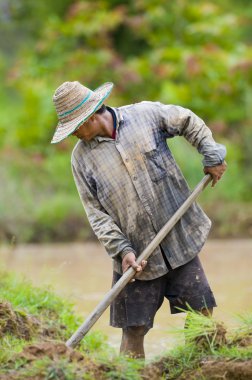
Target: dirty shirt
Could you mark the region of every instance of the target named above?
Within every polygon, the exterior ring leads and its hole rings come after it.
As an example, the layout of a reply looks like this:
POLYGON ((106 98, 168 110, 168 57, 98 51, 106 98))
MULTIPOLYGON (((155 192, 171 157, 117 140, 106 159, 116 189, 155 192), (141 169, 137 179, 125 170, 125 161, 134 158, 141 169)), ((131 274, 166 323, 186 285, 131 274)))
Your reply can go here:
MULTIPOLYGON (((108 137, 96 137, 88 142, 82 140, 78 141, 73 151, 71 160, 74 179, 82 202, 91 226, 95 234, 113 260, 113 268, 117 273, 122 274, 121 262, 124 256, 129 252, 134 252, 137 258, 165 224, 188 197, 191 193, 188 185, 173 157, 169 147, 169 137, 182 136, 202 154, 204 166, 215 166, 221 164, 225 157, 226 151, 224 146, 215 142, 210 130, 200 118, 188 109, 174 105, 165 105, 160 102, 143 102, 117 108, 112 108, 116 116, 116 140, 108 137)), ((194 203, 183 216, 155 250, 148 260, 148 264, 138 279, 149 280, 165 275, 169 271, 162 256, 161 247, 170 265, 174 269, 192 260, 200 251, 205 242, 212 223, 197 203, 194 203)))

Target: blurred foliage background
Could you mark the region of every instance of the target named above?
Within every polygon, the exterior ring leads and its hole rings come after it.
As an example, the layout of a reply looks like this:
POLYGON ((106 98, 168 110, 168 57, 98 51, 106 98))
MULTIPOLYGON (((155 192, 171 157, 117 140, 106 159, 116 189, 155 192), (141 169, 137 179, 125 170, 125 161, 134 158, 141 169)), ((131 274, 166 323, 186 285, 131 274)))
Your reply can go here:
MULTIPOLYGON (((53 91, 65 80, 78 80, 93 89, 107 81, 115 82, 115 87, 107 103, 116 106, 146 100, 177 104, 187 107, 203 118, 212 130, 216 140, 227 145, 228 172, 215 189, 207 189, 201 198, 201 203, 214 222, 212 232, 213 237, 237 237, 252 236, 252 185, 251 164, 252 118, 250 109, 252 98, 252 32, 251 28, 252 8, 250 0, 220 0, 216 1, 188 0, 99 0, 95 1, 53 0, 0 0, 0 71, 1 79, 0 98, 1 102, 0 115, 0 236, 2 240, 25 242, 64 241, 93 238, 72 178, 70 163, 70 152, 76 141, 72 137, 57 145, 49 145, 57 122, 52 100, 53 91)), ((194 186, 203 176, 201 158, 182 138, 176 138, 169 143, 190 185, 194 186)))

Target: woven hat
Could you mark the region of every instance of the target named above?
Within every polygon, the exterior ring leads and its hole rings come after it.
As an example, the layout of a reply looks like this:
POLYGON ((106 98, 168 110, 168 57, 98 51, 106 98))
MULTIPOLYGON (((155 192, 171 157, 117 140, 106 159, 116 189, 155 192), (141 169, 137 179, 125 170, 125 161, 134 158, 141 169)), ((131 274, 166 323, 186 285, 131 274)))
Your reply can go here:
POLYGON ((101 107, 104 101, 110 94, 114 84, 110 82, 105 83, 97 89, 93 91, 83 85, 77 81, 73 82, 64 82, 61 86, 57 88, 53 96, 53 101, 55 106, 59 121, 51 143, 57 143, 69 136, 85 121, 101 107))

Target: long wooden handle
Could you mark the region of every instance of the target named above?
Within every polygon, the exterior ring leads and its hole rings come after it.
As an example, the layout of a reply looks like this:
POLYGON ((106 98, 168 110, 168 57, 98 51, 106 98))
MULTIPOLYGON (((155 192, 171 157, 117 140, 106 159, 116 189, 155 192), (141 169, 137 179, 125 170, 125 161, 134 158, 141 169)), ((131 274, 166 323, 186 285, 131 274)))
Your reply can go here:
MULTIPOLYGON (((97 321, 107 308, 122 290, 126 285, 134 276, 136 272, 133 268, 129 268, 110 290, 105 296, 102 300, 79 328, 70 338, 66 343, 66 346, 71 347, 75 347, 97 321)), ((171 230, 178 221, 188 209, 203 190, 207 186, 211 180, 211 176, 209 174, 204 177, 191 194, 187 199, 171 218, 158 233, 149 245, 148 245, 137 259, 136 261, 139 265, 142 260, 146 260, 152 253, 157 247, 164 238, 171 230)))

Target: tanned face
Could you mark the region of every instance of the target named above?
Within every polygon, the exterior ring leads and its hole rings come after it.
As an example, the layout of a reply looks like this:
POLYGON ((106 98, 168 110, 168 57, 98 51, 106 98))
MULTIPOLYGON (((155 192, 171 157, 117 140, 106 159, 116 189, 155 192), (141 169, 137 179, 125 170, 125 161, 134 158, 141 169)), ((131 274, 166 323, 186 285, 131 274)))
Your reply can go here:
POLYGON ((101 114, 95 114, 93 115, 79 127, 76 131, 72 133, 72 135, 77 137, 77 138, 85 141, 89 141, 93 139, 94 137, 99 136, 106 137, 110 137, 112 136, 113 126, 113 120, 111 115, 107 110, 105 113, 101 114))
POLYGON ((100 124, 95 115, 91 117, 79 127, 76 131, 71 134, 77 137, 77 138, 85 141, 89 141, 93 139, 95 137, 100 135, 100 124))

